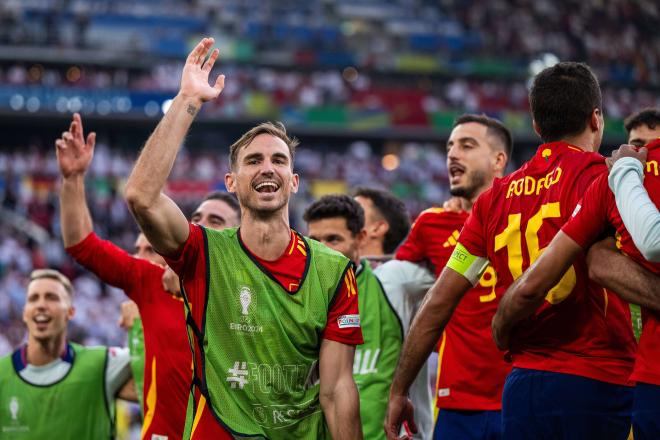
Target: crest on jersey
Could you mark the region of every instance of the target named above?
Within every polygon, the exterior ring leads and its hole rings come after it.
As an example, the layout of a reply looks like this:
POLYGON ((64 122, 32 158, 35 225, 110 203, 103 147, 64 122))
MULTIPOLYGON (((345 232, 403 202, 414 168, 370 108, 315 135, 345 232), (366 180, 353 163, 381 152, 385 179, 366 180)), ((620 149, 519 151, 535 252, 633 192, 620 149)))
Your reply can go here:
POLYGON ((18 400, 16 396, 12 396, 10 400, 9 407, 9 409, 11 416, 12 421, 17 421, 18 419, 18 413, 20 408, 18 400))
POLYGON ((248 287, 242 287, 239 292, 239 299, 241 307, 241 312, 244 317, 247 317, 249 313, 249 308, 252 302, 252 293, 248 287))

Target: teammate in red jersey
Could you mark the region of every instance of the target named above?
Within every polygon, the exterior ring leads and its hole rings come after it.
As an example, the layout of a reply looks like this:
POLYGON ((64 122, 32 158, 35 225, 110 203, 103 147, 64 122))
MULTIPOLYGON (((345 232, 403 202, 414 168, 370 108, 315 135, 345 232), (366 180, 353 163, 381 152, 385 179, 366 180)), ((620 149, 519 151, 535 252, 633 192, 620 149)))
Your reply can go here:
MULTIPOLYGON (((108 284, 121 288, 138 306, 143 324, 146 350, 144 367, 144 423, 141 438, 150 439, 154 436, 165 436, 171 439, 181 438, 183 430, 192 374, 191 365, 192 361, 185 329, 185 318, 182 300, 175 298, 164 290, 162 284, 165 262, 154 250, 143 234, 139 234, 135 244, 136 253, 132 256, 108 241, 102 240, 93 232, 92 219, 85 199, 84 176, 92 160, 95 140, 95 133, 90 133, 85 142, 81 118, 75 113, 69 130, 57 142, 57 155, 62 177, 62 185, 60 194, 62 235, 67 252, 78 262, 87 268, 108 284)), ((218 197, 212 195, 203 202, 192 216, 202 223, 209 222, 213 216, 225 219, 225 226, 235 226, 238 222, 240 213, 218 197)))
MULTIPOLYGON (((657 277, 660 273, 660 263, 649 262, 637 248, 623 222, 615 201, 614 195, 608 186, 608 176, 603 174, 594 181, 575 210, 572 217, 555 237, 542 256, 512 285, 507 293, 512 298, 547 291, 582 252, 590 247, 610 226, 614 228, 617 238, 617 247, 641 267, 626 262, 627 257, 619 257, 620 261, 604 263, 602 256, 597 262, 590 262, 590 273, 596 272, 598 282, 631 301, 643 306, 643 329, 631 380, 636 382, 632 415, 635 440, 660 438, 660 366, 656 365, 660 354, 660 284, 657 277)), ((660 206, 660 174, 656 165, 660 159, 660 130, 658 130, 655 141, 648 144, 648 165, 644 174, 644 185, 655 206, 660 206)), ((625 145, 622 152, 616 152, 615 157, 628 157, 641 163, 645 161, 645 153, 637 153, 625 145)))
MULTIPOLYGON (((497 308, 502 291, 497 288, 497 275, 490 265, 477 285, 461 300, 444 330, 440 344, 439 353, 436 406, 440 408, 434 432, 435 439, 459 438, 464 439, 499 439, 501 435, 501 396, 505 378, 511 369, 510 364, 506 363, 492 340, 490 323, 497 308)), ((396 252, 397 259, 419 262, 428 261, 434 266, 437 278, 449 259, 473 203, 479 195, 489 188, 496 177, 502 177, 513 146, 510 131, 498 121, 483 115, 464 115, 456 120, 447 144, 447 165, 450 175, 450 193, 461 201, 462 210, 454 212, 435 207, 422 212, 415 222, 407 239, 396 252)))
MULTIPOLYGON (((638 154, 623 145, 619 150, 615 151, 608 162, 617 161, 611 167, 609 179, 609 185, 613 192, 619 212, 626 228, 632 237, 634 243, 646 260, 654 262, 660 262, 660 212, 648 195, 643 185, 644 175, 643 163, 634 157, 616 158, 625 154, 626 149, 632 156, 638 154)), ((660 108, 647 108, 625 119, 625 127, 629 134, 628 144, 642 147, 660 137, 660 108)), ((648 166, 655 167, 655 162, 651 161, 648 166)), ((647 151, 642 148, 639 153, 647 151)))
POLYGON ((334 318, 334 312, 345 307, 349 311, 357 301, 354 275, 347 259, 334 251, 307 242, 289 227, 288 198, 298 190, 299 176, 292 171, 296 141, 288 136, 283 126, 269 123, 260 124, 247 132, 230 147, 230 171, 224 176, 227 188, 238 196, 242 214, 240 231, 214 232, 188 223, 176 204, 162 192, 184 136, 204 103, 218 98, 224 86, 224 76, 220 74, 212 86, 207 81, 220 50, 210 50, 215 40, 205 37, 189 55, 183 69, 180 89, 171 106, 147 142, 127 182, 125 193, 129 208, 157 251, 168 256, 172 267, 182 278, 189 315, 188 321, 195 364, 195 401, 187 416, 186 433, 195 438, 206 438, 201 433, 204 429, 227 430, 239 436, 271 436, 273 431, 288 438, 325 435, 328 430, 335 439, 361 439, 358 395, 352 376, 354 345, 362 341, 357 312, 334 318), (259 338, 260 328, 245 324, 251 311, 257 312, 267 335, 259 338), (211 322, 229 318, 237 321, 215 326, 206 324, 209 317, 211 322), (267 377, 269 371, 275 371, 276 381, 267 377), (291 368, 310 375, 291 374, 291 368), (319 328, 322 315, 325 328, 319 328), (231 288, 233 295, 222 294, 231 288))
MULTIPOLYGON (((606 170, 603 157, 596 153, 601 141, 604 126, 600 88, 591 70, 584 64, 567 62, 548 68, 536 76, 530 94, 530 102, 535 130, 545 142, 530 161, 503 179, 496 179, 492 187, 479 197, 462 231, 455 249, 445 269, 428 295, 414 323, 392 386, 389 423, 395 424, 404 418, 407 411, 403 385, 410 369, 414 370, 430 351, 439 335, 437 321, 444 324, 462 297, 479 279, 490 261, 498 274, 498 282, 507 287, 534 261, 569 217, 579 199, 593 179, 606 170)), ((536 301, 524 308, 526 320, 517 326, 510 351, 514 367, 505 384, 502 403, 503 438, 624 438, 628 434, 632 396, 628 381, 633 364, 635 344, 627 304, 588 280, 583 257, 550 292, 545 300, 536 301)), ((500 302, 498 310, 503 308, 506 296, 500 302)))

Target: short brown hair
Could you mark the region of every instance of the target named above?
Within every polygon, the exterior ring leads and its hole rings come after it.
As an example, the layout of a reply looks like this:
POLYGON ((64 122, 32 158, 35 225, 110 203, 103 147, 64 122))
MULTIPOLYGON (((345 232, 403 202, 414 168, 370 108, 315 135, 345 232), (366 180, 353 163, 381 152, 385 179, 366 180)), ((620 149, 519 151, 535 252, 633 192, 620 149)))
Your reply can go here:
POLYGON ((643 125, 647 125, 652 131, 658 125, 660 125, 660 108, 646 108, 636 113, 631 115, 625 119, 624 124, 625 128, 628 133, 632 130, 638 127, 643 125))
POLYGON ((36 269, 31 272, 30 277, 30 282, 40 279, 51 279, 57 281, 62 284, 65 289, 70 297, 73 298, 73 288, 71 282, 68 277, 67 277, 60 272, 56 270, 52 269, 36 269))
POLYGON ((453 127, 471 122, 483 125, 487 128, 487 134, 493 136, 499 141, 501 149, 507 154, 507 161, 511 159, 513 148, 513 138, 509 129, 500 121, 498 119, 492 118, 484 114, 464 114, 456 119, 453 125, 453 127))
POLYGON ((561 62, 553 66, 547 68, 535 76, 529 96, 529 101, 533 119, 537 126, 540 137, 546 142, 558 141, 580 133, 587 128, 594 109, 602 110, 602 96, 598 80, 589 66, 583 63, 571 62, 561 62))
POLYGON ((240 206, 236 196, 230 193, 222 191, 213 191, 203 196, 202 203, 209 200, 218 200, 228 205, 236 214, 239 220, 241 216, 240 206))
POLYGON ((299 143, 298 139, 287 134, 285 126, 280 122, 276 122, 274 123, 269 121, 260 124, 254 127, 245 133, 235 142, 230 147, 229 157, 231 170, 235 169, 238 153, 242 147, 249 145, 256 137, 262 134, 269 134, 282 140, 288 147, 291 158, 291 164, 292 168, 295 154, 295 150, 299 143))

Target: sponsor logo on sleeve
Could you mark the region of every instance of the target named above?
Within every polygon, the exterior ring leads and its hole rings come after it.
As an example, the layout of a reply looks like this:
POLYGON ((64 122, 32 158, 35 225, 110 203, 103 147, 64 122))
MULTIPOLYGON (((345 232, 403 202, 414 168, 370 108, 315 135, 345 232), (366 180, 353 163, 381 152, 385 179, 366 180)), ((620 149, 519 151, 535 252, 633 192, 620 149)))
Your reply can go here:
POLYGON ((342 315, 337 318, 338 327, 341 329, 346 328, 360 328, 360 317, 356 313, 351 315, 342 315))

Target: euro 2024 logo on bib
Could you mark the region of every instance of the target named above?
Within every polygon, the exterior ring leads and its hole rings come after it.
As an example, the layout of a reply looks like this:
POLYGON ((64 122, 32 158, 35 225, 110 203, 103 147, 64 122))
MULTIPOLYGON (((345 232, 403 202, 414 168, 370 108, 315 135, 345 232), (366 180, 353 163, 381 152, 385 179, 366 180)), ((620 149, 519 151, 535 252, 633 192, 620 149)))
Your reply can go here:
POLYGON ((235 300, 236 308, 232 312, 231 316, 238 322, 229 322, 229 330, 245 333, 263 333, 263 326, 255 322, 254 315, 256 307, 256 295, 252 292, 250 288, 246 286, 242 286, 235 295, 235 300), (240 319, 235 318, 240 317, 240 319))
POLYGON ((253 302, 253 295, 251 291, 248 286, 243 286, 239 291, 238 297, 241 308, 241 322, 250 322, 250 308, 254 309, 253 302))
POLYGON ((9 400, 7 407, 9 411, 9 425, 4 425, 0 427, 0 432, 9 433, 22 433, 29 432, 29 426, 25 425, 21 423, 21 417, 19 417, 21 413, 21 409, 18 397, 12 396, 9 400))

